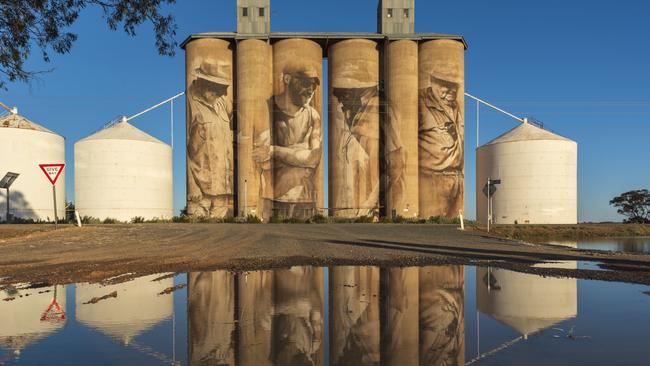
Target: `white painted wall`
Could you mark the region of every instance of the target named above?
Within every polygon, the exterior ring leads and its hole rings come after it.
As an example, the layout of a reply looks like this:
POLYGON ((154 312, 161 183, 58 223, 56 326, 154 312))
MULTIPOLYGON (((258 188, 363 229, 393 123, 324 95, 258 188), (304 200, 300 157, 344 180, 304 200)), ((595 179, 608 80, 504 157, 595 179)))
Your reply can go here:
POLYGON ((172 154, 171 147, 145 134, 130 125, 121 123, 106 130, 75 143, 75 205, 81 216, 89 216, 101 219, 112 218, 127 222, 138 215, 147 219, 160 218, 170 219, 173 214, 172 191, 172 154))
MULTIPOLYGON (((41 170, 38 164, 65 163, 65 143, 63 137, 54 133, 28 129, 5 127, 0 127, 0 179, 8 172, 13 172, 21 174, 10 188, 10 210, 13 217, 30 218, 36 220, 47 220, 54 221, 54 214, 52 185, 41 170)), ((56 188, 57 209, 59 218, 65 218, 65 169, 57 180, 56 188)), ((6 220, 6 189, 0 189, 0 220, 6 220)))
POLYGON ((577 143, 567 139, 522 140, 491 143, 482 146, 477 149, 476 195, 477 199, 476 216, 478 221, 485 225, 487 214, 487 197, 481 192, 488 179, 502 179, 493 198, 493 223, 498 224, 540 224, 575 224, 577 220, 577 143))

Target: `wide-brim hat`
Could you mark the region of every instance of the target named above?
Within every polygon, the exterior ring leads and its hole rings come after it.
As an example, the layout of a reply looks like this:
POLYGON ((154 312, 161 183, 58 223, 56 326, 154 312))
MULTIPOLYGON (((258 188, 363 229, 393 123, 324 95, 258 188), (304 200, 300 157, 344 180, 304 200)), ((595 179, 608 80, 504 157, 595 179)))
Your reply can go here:
POLYGON ((320 80, 318 72, 314 67, 307 65, 294 63, 290 63, 284 68, 283 73, 299 78, 306 79, 312 79, 318 85, 320 85, 320 80))
POLYGON ((231 65, 225 62, 219 60, 205 59, 198 68, 194 70, 192 74, 197 78, 206 80, 213 83, 229 86, 231 83, 231 65))
POLYGON ((340 88, 353 89, 374 87, 379 85, 377 70, 377 64, 368 60, 352 60, 354 61, 343 65, 341 69, 336 70, 332 77, 332 88, 340 88))
POLYGON ((461 85, 464 81, 463 74, 461 70, 460 65, 456 63, 446 62, 438 62, 433 65, 430 75, 433 78, 444 81, 461 85))

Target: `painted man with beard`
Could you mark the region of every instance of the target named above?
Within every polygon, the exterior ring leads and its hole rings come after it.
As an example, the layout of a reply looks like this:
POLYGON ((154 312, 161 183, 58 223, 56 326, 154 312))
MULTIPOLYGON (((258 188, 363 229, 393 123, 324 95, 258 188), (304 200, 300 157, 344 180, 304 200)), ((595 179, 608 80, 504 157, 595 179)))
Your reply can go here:
POLYGON ((282 80, 284 87, 284 92, 274 97, 273 118, 273 145, 261 146, 256 147, 253 153, 254 159, 259 163, 272 159, 274 189, 273 210, 275 215, 282 217, 290 217, 307 218, 313 216, 316 212, 316 204, 317 194, 315 184, 316 170, 321 160, 322 143, 321 118, 318 112, 312 105, 312 101, 320 82, 317 71, 311 67, 291 65, 283 71, 282 80))
POLYGON ((458 93, 463 81, 459 66, 455 64, 439 64, 435 66, 430 78, 430 87, 420 91, 419 142, 419 186, 421 201, 419 206, 421 215, 425 217, 437 216, 456 217, 463 208, 464 174, 463 170, 464 160, 464 149, 463 134, 464 128, 463 115, 458 102, 458 93))
POLYGON ((378 83, 363 64, 361 67, 350 67, 334 78, 333 83, 333 94, 337 104, 333 126, 335 139, 334 146, 333 158, 338 160, 337 169, 334 179, 340 179, 342 184, 337 184, 334 193, 334 201, 335 215, 349 217, 373 216, 378 208, 379 190, 379 105, 378 83))
POLYGON ((230 82, 230 65, 220 61, 207 59, 192 73, 196 78, 188 88, 188 135, 187 140, 188 188, 188 215, 193 216, 220 217, 233 216, 233 164, 232 99, 227 93, 230 82))

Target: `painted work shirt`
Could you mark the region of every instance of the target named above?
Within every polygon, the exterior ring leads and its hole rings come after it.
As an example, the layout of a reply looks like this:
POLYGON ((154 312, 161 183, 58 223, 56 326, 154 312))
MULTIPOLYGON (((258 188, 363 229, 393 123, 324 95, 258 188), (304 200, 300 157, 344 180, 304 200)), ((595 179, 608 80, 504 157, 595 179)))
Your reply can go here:
MULTIPOLYGON (((274 108, 274 145, 292 149, 296 151, 305 150, 321 150, 322 141, 321 134, 321 121, 319 113, 311 106, 303 107, 293 116, 282 111, 276 104, 274 108)), ((274 191, 275 201, 295 203, 311 203, 316 201, 316 196, 314 180, 316 168, 311 161, 302 161, 295 155, 293 161, 286 161, 276 156, 273 163, 274 177, 274 191)))
POLYGON ((352 216, 367 216, 377 207, 379 196, 379 129, 378 116, 379 106, 377 90, 375 88, 372 92, 361 97, 361 107, 355 115, 346 118, 341 106, 337 108, 335 120, 338 125, 336 133, 337 143, 340 147, 336 153, 339 168, 334 179, 340 180, 339 188, 335 195, 335 203, 334 208, 347 209, 342 211, 352 216))
POLYGON ((420 90, 419 145, 419 162, 420 168, 431 173, 438 172, 463 172, 463 143, 462 134, 464 126, 463 118, 458 108, 444 108, 441 101, 435 96, 431 88, 420 90))
MULTIPOLYGON (((232 103, 224 96, 217 98, 213 106, 198 95, 193 94, 189 101, 189 113, 191 120, 188 131, 188 170, 191 175, 188 179, 192 180, 200 190, 203 195, 216 196, 233 194, 233 146, 232 117, 232 103)), ((188 192, 188 195, 196 195, 200 192, 188 192)), ((191 184, 187 189, 191 189, 191 184)))

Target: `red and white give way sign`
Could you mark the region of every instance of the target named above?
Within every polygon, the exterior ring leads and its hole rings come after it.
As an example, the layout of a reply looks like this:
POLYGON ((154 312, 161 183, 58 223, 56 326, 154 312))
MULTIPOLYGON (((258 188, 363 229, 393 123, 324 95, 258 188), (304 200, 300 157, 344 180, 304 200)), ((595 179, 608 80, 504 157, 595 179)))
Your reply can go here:
POLYGON ((39 166, 46 176, 53 186, 56 182, 58 178, 63 170, 65 166, 65 164, 39 164, 39 166))

